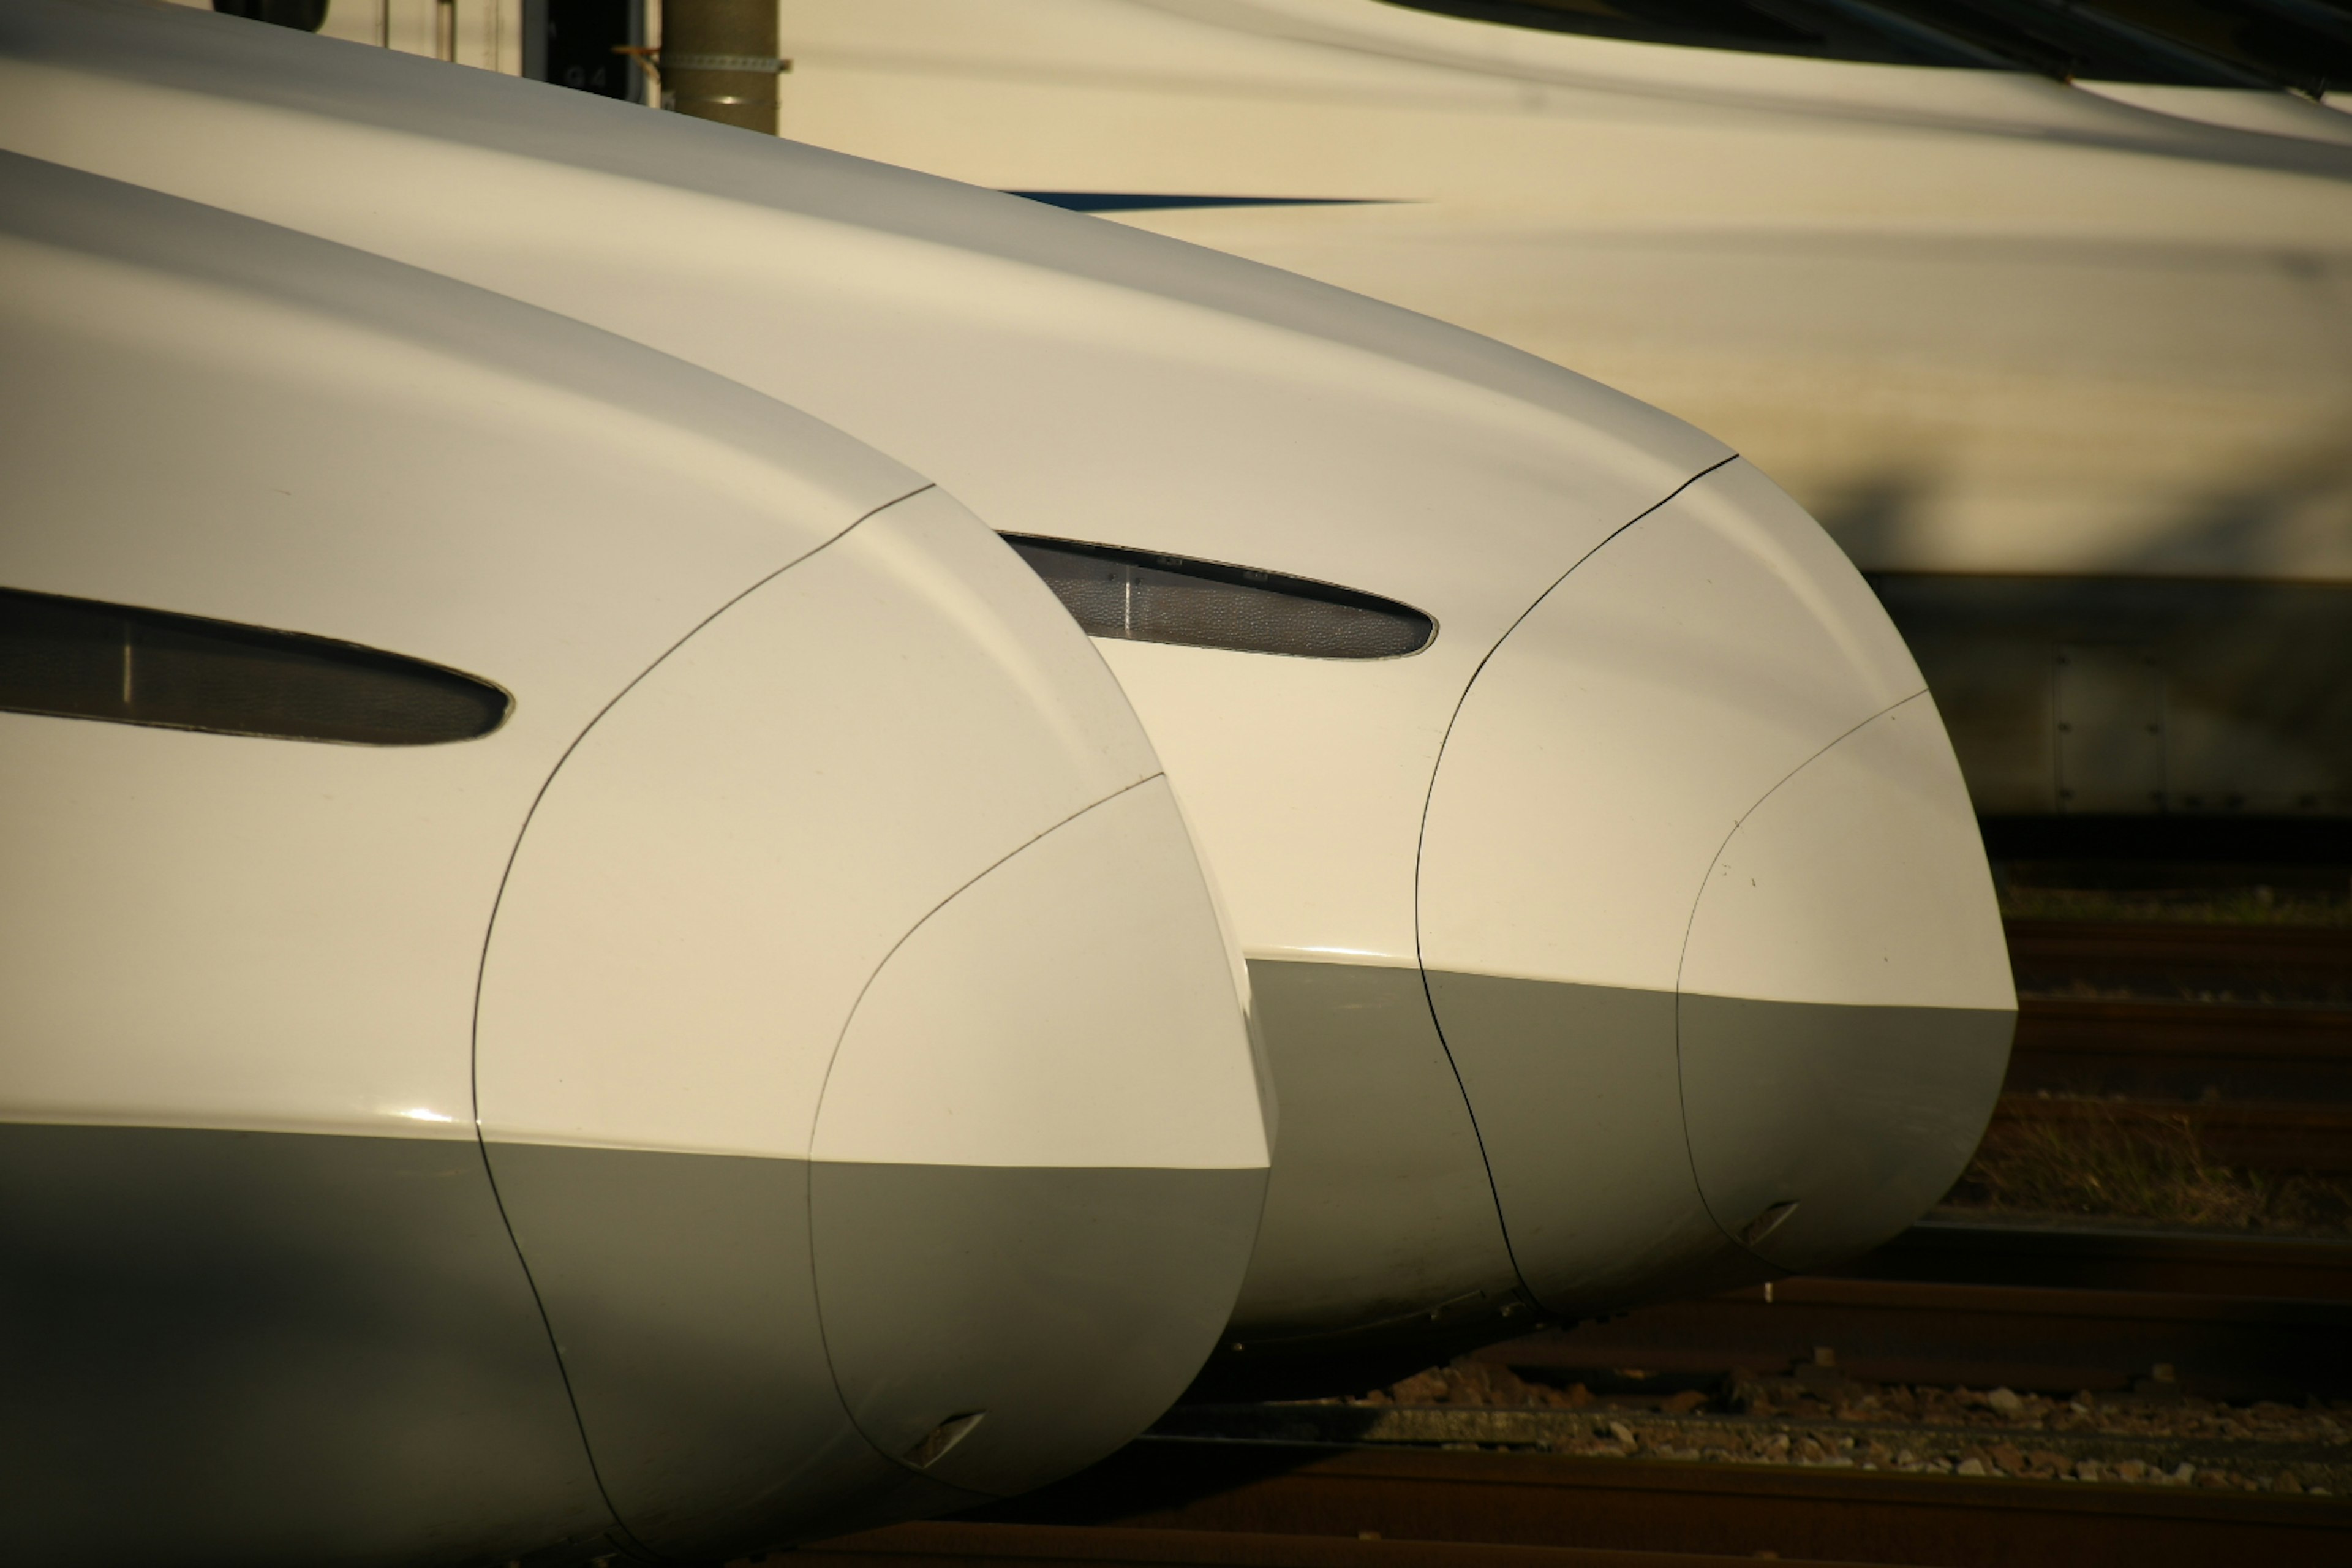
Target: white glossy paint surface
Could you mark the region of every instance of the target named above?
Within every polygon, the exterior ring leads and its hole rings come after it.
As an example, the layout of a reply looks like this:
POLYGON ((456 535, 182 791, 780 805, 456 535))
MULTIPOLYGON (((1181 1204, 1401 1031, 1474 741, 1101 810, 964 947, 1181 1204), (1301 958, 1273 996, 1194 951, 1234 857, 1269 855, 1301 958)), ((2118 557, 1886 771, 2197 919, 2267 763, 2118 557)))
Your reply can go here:
POLYGON ((1325 198, 1381 204, 1129 212, 1117 220, 1286 268, 1486 333, 1643 397, 1725 439, 1790 489, 1869 570, 2352 576, 2352 475, 2339 437, 2352 412, 2352 158, 2340 113, 2281 94, 2059 83, 2021 72, 1870 65, 1625 42, 1442 16, 1370 0, 808 0, 785 9, 784 134, 1002 189, 1325 198))
POLYGON ((1738 820, 1774 786, 1848 730, 1922 689, 1915 665, 1865 584, 1811 519, 1752 468, 1738 460, 1699 480, 1601 548, 1532 609, 1481 671, 1454 724, 1431 797, 1421 870, 1422 959, 1430 969, 1672 992, 1693 904, 1718 850, 1738 820))
POLYGON ((2352 116, 2287 92, 2262 92, 2228 89, 2078 79, 2074 85, 2095 95, 2159 113, 2225 128, 2341 144, 2352 144, 2352 116))
POLYGON ((1412 961, 1412 853, 1438 739, 1476 663, 1529 603, 1598 541, 1727 452, 1709 438, 1590 382, 1463 332, 1247 265, 1002 197, 608 102, 291 36, 260 40, 187 15, 149 19, 108 7, 33 5, 0 26, 0 139, 459 275, 625 333, 805 407, 922 468, 1001 530, 1151 547, 1337 582, 1405 600, 1438 619, 1437 643, 1407 660, 1341 665, 1130 645, 1106 651, 1157 729, 1248 952, 1397 963, 1412 961))
MULTIPOLYGON (((1611 534, 1728 453, 1710 438, 1573 375, 1426 320, 1111 225, 625 107, 288 36, 259 42, 188 16, 165 31, 119 9, 29 5, 0 22, 0 139, 446 270, 639 339, 802 405, 924 468, 1001 529, 1165 550, 1339 582, 1414 604, 1440 624, 1433 647, 1391 664, 1335 665, 1126 644, 1107 651, 1160 740, 1253 953, 1507 973, 1670 994, 1693 900, 1738 816, 1835 737, 1918 689, 1917 675, 1852 568, 1798 508, 1744 463, 1720 470, 1612 542, 1543 597, 1611 534), (1430 810, 1430 865, 1416 926, 1412 871, 1419 813, 1456 699, 1507 632, 1464 713, 1430 810)), ((761 1057, 772 1022, 799 1005, 741 942, 699 956, 596 935, 573 953, 558 932, 649 923, 713 887, 740 910, 775 895, 687 827, 670 850, 609 856, 613 885, 516 884, 541 924, 499 1024, 544 1062, 581 1040, 587 1077, 484 1106, 504 1136, 792 1152, 813 1103, 803 1062, 761 1057), (742 1104, 688 1115, 654 1045, 679 1018, 606 1006, 600 945, 667 963, 699 1037, 754 1075, 742 1104)), ((1569 144, 1464 163, 1455 145, 1371 133, 1375 115, 1461 88, 1497 128, 1525 124, 1522 89, 1375 64, 1334 88, 1360 111, 1307 163, 1263 115, 1168 146, 1192 170, 1267 136, 1263 181, 1341 165, 1376 145, 1397 169, 1476 168, 1473 209, 1533 169, 1610 204, 1654 182, 1591 117, 1568 127, 1569 144)), ((1726 124, 1764 160, 1800 167, 1815 144, 1741 111, 1666 142, 1678 159, 1746 192, 1756 170, 1719 155, 1726 124)), ((1617 289, 1577 283, 1540 296, 1616 324, 1678 323, 1723 296, 1664 286, 1654 312, 1617 289)), ((542 826, 612 847, 640 764, 619 762, 542 826)), ((1462 220, 1462 204, 1317 210, 1325 221, 1434 234, 1462 220)), ((778 773, 726 763, 690 781, 758 798, 778 773)), ((1195 96, 1226 110, 1276 102, 1215 87, 1195 96)), ((1139 113, 1152 101, 1146 73, 1120 87, 1139 113)), ((758 819, 769 846, 814 828, 758 819)), ((1432 245, 1402 251, 1442 271, 1454 262, 1432 245)), ((1656 104, 1626 116, 1657 132, 1656 104)))
POLYGON ((0 528, 0 584, 347 639, 476 673, 515 693, 513 716, 481 741, 402 749, 254 739, 17 714, 0 715, 0 1118, 470 1136, 469 1033, 479 954, 503 866, 537 789, 581 729, 631 679, 732 595, 923 480, 830 429, 691 367, 458 284, 216 212, 13 158, 0 160, 1 468, 9 475, 11 527, 0 528))
POLYGON ((1448 720, 1468 674, 1470 650, 1365 662, 1297 659, 1142 643, 1104 641, 1098 646, 1139 711, 1148 713, 1155 747, 1184 794, 1188 816, 1229 900, 1244 951, 1253 956, 1412 967, 1416 963, 1412 889, 1421 819, 1448 720))
POLYGON ((1681 966, 1680 989, 1686 994, 1807 1003, 2009 1010, 2016 1005, 2004 936, 1973 811, 1931 697, 1922 692, 1856 728, 1783 782, 1746 815, 1710 869, 1692 919, 1681 966))
POLYGON ((1040 1168, 1263 1169, 1269 1159, 1255 1070, 1203 881, 1165 779, 1156 776, 1055 828, 957 892, 893 950, 856 1004, 825 1081, 810 1156, 819 1161, 1040 1168))
MULTIPOLYGON (((1088 647, 1033 573, 935 489, 900 502, 729 606, 630 688, 569 753, 532 814, 504 889, 485 964, 477 1053, 482 1131, 494 1140, 805 1157, 828 1063, 859 995, 895 947, 945 901, 1013 850, 1159 769, 1139 727, 1088 647)), ((1213 1045, 1247 1054, 1229 974, 1214 973, 1215 992, 1232 1014, 1213 1045)), ((1139 896, 1149 900, 1171 873, 1165 833, 1153 835, 1139 896)), ((1203 900, 1192 940, 1214 947, 1216 926, 1203 900)))

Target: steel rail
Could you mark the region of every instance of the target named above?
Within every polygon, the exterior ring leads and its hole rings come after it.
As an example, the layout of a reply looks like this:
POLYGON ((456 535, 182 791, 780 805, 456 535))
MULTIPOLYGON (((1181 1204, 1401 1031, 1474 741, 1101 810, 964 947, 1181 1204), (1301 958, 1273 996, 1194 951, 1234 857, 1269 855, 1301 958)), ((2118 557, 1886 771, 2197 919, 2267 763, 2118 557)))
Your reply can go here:
POLYGON ((1602 1563, 1626 1552, 1679 1554, 1668 1563, 1748 1559, 1973 1568, 2074 1568, 2084 1563, 2133 1563, 2137 1568, 2352 1560, 2352 1510, 2340 1500, 2228 1494, 2178 1488, 1952 1479, 1481 1452, 1383 1451, 1298 1445, 1145 1439, 1059 1485, 945 1524, 904 1526, 800 1549, 795 1561, 866 1564, 947 1561, 1352 1564, 1602 1563), (1466 1553, 1462 1548, 1518 1549, 1525 1557, 1466 1553))

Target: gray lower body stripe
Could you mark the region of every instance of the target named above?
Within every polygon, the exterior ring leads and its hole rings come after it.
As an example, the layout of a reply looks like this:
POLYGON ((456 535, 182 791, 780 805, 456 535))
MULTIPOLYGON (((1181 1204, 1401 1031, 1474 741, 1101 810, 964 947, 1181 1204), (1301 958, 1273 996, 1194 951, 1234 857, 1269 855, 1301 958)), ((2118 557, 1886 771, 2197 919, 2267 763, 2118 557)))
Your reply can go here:
POLYGON ((792 1160, 492 1143, 499 1191, 547 1313, 605 1493, 633 1535, 666 1556, 714 1559, 956 1508, 1055 1478, 1122 1444, 1173 1403, 1214 1343, 1244 1268, 1264 1197, 1265 1172, 818 1164, 792 1160), (944 1425, 983 1415, 926 1458, 922 1449, 944 1425))
POLYGON ((572 1562, 613 1552, 607 1496, 632 1535, 667 1556, 711 1558, 940 1510, 1053 1479, 1124 1442, 1173 1402, 1214 1342, 1244 1269, 1263 1203, 1265 1172, 891 1167, 504 1144, 484 1151, 471 1142, 0 1123, 0 1342, 8 1355, 0 1436, 0 1501, 12 1547, 46 1568, 133 1562, 275 1565, 572 1562))
POLYGON ((0 1513, 14 1558, 51 1568, 141 1562, 296 1565, 506 1561, 556 1543, 601 1541, 610 1527, 540 1317, 473 1142, 266 1132, 0 1124, 0 1513))

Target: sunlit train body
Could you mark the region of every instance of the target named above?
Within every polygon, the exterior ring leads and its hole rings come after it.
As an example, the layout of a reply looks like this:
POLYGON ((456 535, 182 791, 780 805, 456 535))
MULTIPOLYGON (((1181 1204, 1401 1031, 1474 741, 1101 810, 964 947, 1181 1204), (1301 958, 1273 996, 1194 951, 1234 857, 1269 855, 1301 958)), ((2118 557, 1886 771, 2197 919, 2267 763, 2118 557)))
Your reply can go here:
POLYGON ((1840 7, 1788 0, 1555 5, 1472 0, 807 0, 784 9, 785 136, 1064 204, 1290 269, 1486 333, 1671 410, 1737 447, 1818 516, 1878 588, 1930 679, 1981 814, 2004 818, 2135 817, 2150 853, 2228 826, 2352 824, 2352 116, 2255 82, 2229 62, 2093 40, 2071 86, 1922 25, 2038 14, 2055 26, 2158 16, 2225 47, 2230 17, 2336 29, 2270 61, 2346 81, 2352 17, 2294 0, 2102 0, 2089 7, 1964 0, 1840 7))
POLYGON ((621 1554, 704 1560, 1024 1489, 1109 1452, 1164 1410, 1216 1342, 1247 1265, 1266 1184, 1266 1117, 1234 954, 1163 774, 1118 684, 1054 598, 996 536, 918 474, 801 414, 630 342, 381 258, 52 164, 0 153, 0 367, 11 523, 0 535, 0 1170, 1 1504, 13 1552, 47 1564, 570 1562, 621 1554))
POLYGON ((2015 1007, 1983 855, 1948 741, 1910 656, 1857 573, 1804 510, 1723 445, 1677 420, 1512 348, 1308 280, 1017 198, 551 89, 184 11, 26 4, 0 16, 0 145, 368 250, 593 324, 801 407, 932 476, 1014 542, 1089 630, 1147 725, 1239 936, 1280 1111, 1264 1220, 1226 1337, 1241 1352, 1493 1333, 1801 1268, 1874 1245, 1929 1205, 1966 1163, 2001 1079, 2015 1007))

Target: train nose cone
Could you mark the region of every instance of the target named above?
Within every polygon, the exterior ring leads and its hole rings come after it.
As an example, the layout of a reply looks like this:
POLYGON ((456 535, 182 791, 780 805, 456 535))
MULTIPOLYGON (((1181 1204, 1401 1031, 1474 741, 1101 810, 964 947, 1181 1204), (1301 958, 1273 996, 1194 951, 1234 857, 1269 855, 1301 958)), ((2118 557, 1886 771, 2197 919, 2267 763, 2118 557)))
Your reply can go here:
POLYGON ((1267 1137, 1243 976, 1155 754, 1102 662, 1035 574, 950 497, 924 489, 874 513, 712 615, 601 714, 541 792, 506 878, 483 963, 475 1061, 485 1152, 502 1211, 546 1321, 604 1497, 647 1555, 702 1563, 963 1504, 1101 1457, 1171 1404, 1212 1346, 1239 1290, 1263 1199, 1267 1137))
POLYGON ((1268 1152, 1254 1065, 1234 1029, 1233 979, 1208 894, 1165 780, 1154 778, 1047 835, 960 892, 898 946, 858 1004, 830 1073, 816 1127, 811 1177, 812 1246, 823 1334, 836 1383, 857 1429, 884 1455, 979 1493, 1014 1493, 1083 1466, 1131 1437, 1171 1405, 1213 1347, 1245 1269, 1264 1198, 1268 1152))
POLYGON ((1676 1025, 1685 1114, 1694 1172, 1711 1216, 1751 1251, 1779 1267, 1799 1271, 1866 1248, 1893 1235, 1937 1200, 1967 1164, 2000 1089, 2015 1021, 2015 1001, 1981 846, 1957 763, 1931 699, 1923 692, 1850 731, 1765 795, 1725 842, 1696 906, 1681 969, 1676 1025))
POLYGON ((1766 1274, 1868 1245, 1906 1224, 1958 1173, 1998 1092, 2014 1007, 1991 889, 1956 764, 1915 665, 1865 584, 1810 517, 1744 461, 1708 473, 1591 554, 1538 602, 1490 657, 1464 700, 1434 778, 1423 847, 1419 921, 1429 994, 1478 1127, 1513 1257, 1531 1291, 1556 1311, 1599 1311, 1766 1274))

